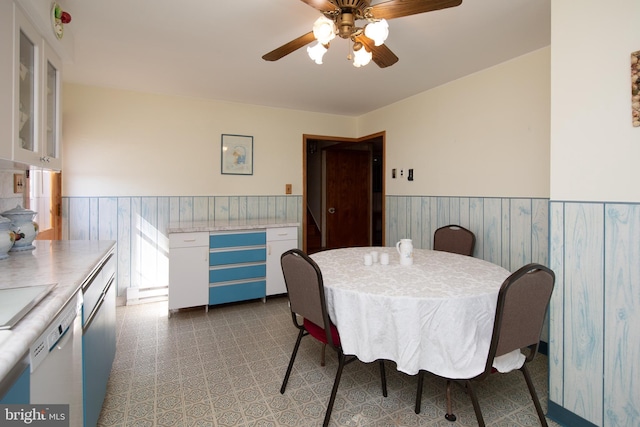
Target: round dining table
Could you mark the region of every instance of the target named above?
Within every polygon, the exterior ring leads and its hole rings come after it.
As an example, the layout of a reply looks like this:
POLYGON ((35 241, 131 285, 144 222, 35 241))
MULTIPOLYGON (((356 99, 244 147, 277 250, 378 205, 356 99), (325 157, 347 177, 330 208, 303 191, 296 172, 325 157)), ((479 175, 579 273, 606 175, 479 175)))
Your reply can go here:
MULTIPOLYGON (((499 289, 510 272, 502 267, 477 258, 434 250, 414 249, 412 265, 401 265, 399 255, 394 247, 354 247, 317 252, 311 255, 321 270, 329 315, 339 332, 344 353, 357 356, 364 363, 381 359, 394 361, 399 371, 412 375, 424 370, 448 378, 470 378, 484 371, 492 333, 499 289), (365 266, 365 255, 378 251, 377 262, 365 266), (386 266, 380 263, 382 253, 388 253, 389 262, 386 266)), ((517 354, 505 359, 506 366, 498 368, 502 371, 509 370, 509 363, 516 363, 517 354)))

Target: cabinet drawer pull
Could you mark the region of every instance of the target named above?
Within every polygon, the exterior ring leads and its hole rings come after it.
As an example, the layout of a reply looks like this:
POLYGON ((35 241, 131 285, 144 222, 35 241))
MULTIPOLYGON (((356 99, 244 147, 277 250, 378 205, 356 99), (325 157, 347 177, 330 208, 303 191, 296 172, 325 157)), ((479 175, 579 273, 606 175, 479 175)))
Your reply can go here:
POLYGON ((184 239, 183 242, 194 242, 197 240, 195 239, 184 239))

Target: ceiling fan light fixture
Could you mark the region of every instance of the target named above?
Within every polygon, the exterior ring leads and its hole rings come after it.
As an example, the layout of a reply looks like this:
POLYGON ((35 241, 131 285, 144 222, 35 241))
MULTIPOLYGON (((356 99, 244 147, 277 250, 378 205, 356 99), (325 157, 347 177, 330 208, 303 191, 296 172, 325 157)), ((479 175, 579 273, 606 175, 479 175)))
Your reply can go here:
POLYGON ((375 46, 379 46, 383 44, 387 38, 389 34, 389 29, 388 22, 384 19, 378 20, 380 21, 371 22, 365 26, 364 32, 366 37, 374 41, 375 46))
POLYGON ((328 48, 324 45, 318 41, 315 45, 307 47, 307 52, 310 58, 317 64, 321 65, 324 54, 327 52, 328 48))
POLYGON ((329 43, 335 37, 336 33, 336 27, 334 21, 324 16, 322 16, 314 22, 313 29, 313 33, 318 42, 325 45, 329 43))
POLYGON ((363 44, 359 42, 354 45, 354 52, 353 65, 358 68, 367 65, 371 61, 372 57, 372 53, 368 51, 363 44))

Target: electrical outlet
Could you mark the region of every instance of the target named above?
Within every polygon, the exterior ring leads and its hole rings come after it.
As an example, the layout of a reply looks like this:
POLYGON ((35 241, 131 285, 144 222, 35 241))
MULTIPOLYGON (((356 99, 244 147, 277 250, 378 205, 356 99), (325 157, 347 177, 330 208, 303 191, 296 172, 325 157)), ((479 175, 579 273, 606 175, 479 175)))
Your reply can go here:
POLYGON ((285 194, 290 195, 288 194, 292 194, 292 184, 286 184, 285 187, 285 194))

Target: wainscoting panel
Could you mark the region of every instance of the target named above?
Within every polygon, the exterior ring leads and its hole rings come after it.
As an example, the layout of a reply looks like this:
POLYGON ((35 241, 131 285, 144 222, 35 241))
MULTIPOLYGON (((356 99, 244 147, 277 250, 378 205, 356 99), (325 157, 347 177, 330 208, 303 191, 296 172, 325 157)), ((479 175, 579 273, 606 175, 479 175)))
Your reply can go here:
POLYGON ((564 281, 565 295, 564 307, 565 319, 564 339, 565 343, 565 359, 564 380, 573 386, 565 389, 564 403, 575 413, 593 423, 600 421, 602 416, 603 334, 603 275, 604 221, 602 204, 566 204, 565 209, 565 277, 564 281))
POLYGON ((640 426, 640 370, 638 365, 640 358, 640 335, 636 332, 640 321, 640 204, 561 202, 551 201, 550 206, 550 267, 556 272, 556 286, 550 308, 551 325, 549 347, 550 364, 549 399, 556 404, 549 407, 576 415, 589 423, 599 426, 640 426))
MULTIPOLYGON (((221 221, 266 218, 282 221, 302 223, 302 201, 300 196, 183 196, 179 197, 84 197, 62 198, 63 239, 72 240, 117 240, 117 252, 118 296, 124 296, 128 287, 144 289, 166 287, 168 283, 168 236, 166 231, 169 224, 175 222, 216 220, 221 221)), ((302 234, 299 230, 299 247, 301 247, 302 234)))
POLYGON ((474 256, 496 263, 511 271, 531 262, 538 262, 548 265, 548 199, 508 198, 486 198, 407 196, 386 196, 386 226, 387 246, 393 246, 400 238, 412 238, 415 247, 431 249, 433 240, 433 234, 437 228, 449 224, 458 224, 472 230, 477 238, 474 256))
POLYGON ((604 390, 604 402, 605 426, 640 426, 640 334, 637 330, 640 326, 640 205, 616 204, 608 204, 605 213, 605 280, 604 299, 605 305, 604 332, 604 361, 605 365, 604 390))

